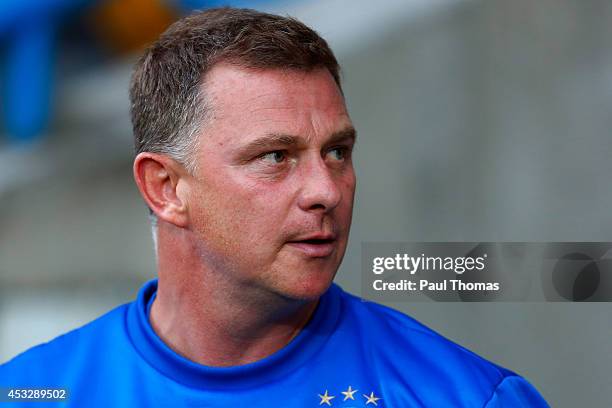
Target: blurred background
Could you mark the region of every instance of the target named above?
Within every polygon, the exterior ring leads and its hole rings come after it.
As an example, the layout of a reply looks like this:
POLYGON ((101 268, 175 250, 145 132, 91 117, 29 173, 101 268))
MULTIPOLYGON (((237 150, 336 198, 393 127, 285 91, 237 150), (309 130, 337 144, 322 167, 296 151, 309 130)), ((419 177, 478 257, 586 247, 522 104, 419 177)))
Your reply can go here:
MULTIPOLYGON (((360 294, 360 244, 365 241, 612 241, 612 187, 609 180, 612 173, 612 3, 605 0, 384 0, 246 1, 222 2, 295 16, 313 27, 329 41, 344 68, 344 92, 360 138, 355 155, 358 188, 351 242, 337 281, 348 290, 360 294)), ((129 116, 128 85, 132 65, 140 50, 177 18, 192 9, 220 5, 216 0, 3 0, 0 9, 0 363, 34 345, 87 322, 119 304, 132 300, 143 282, 156 276, 147 213, 131 177, 132 143, 129 116)), ((424 303, 393 304, 437 331, 493 361, 525 375, 554 407, 606 407, 611 405, 612 323, 607 303, 424 303)))

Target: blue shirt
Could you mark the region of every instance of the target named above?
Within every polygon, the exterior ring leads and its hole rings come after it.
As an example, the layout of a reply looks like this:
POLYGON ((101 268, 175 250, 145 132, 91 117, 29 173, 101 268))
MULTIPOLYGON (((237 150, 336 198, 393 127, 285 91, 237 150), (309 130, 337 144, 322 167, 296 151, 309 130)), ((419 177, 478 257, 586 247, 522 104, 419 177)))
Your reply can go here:
POLYGON ((288 345, 270 356, 254 363, 232 367, 208 367, 193 362, 172 351, 153 331, 148 318, 148 310, 157 291, 157 281, 153 280, 142 288, 136 301, 119 307, 85 326, 29 350, 0 367, 0 387, 63 387, 69 390, 69 399, 61 403, 48 403, 55 406, 103 407, 276 407, 547 407, 546 402, 529 383, 512 372, 491 363, 446 339, 407 316, 389 308, 354 297, 334 285, 323 295, 310 321, 288 345))

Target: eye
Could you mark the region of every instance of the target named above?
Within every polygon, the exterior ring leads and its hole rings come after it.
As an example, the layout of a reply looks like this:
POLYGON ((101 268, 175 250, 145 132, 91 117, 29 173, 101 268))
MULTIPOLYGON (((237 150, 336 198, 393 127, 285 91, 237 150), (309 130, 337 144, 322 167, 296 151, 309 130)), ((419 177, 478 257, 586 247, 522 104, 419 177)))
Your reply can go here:
POLYGON ((341 161, 346 159, 350 150, 346 147, 342 146, 339 147, 336 147, 331 149, 329 152, 332 156, 333 159, 336 160, 341 161))
POLYGON ((260 156, 260 160, 261 159, 265 161, 273 163, 281 163, 286 160, 286 156, 285 152, 281 151, 273 151, 264 154, 260 156))

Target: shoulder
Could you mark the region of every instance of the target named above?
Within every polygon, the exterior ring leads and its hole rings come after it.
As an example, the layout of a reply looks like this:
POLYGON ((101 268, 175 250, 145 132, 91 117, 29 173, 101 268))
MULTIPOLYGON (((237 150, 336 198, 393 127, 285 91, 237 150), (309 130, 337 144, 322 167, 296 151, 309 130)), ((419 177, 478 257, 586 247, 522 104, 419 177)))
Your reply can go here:
POLYGON ((497 399, 504 400, 523 391, 532 397, 541 400, 542 404, 529 406, 546 406, 545 402, 528 382, 513 372, 489 361, 439 334, 407 315, 384 305, 364 300, 340 290, 343 307, 343 319, 352 330, 356 330, 365 350, 370 350, 373 367, 378 369, 378 377, 389 381, 392 373, 393 393, 397 394, 399 389, 409 389, 411 393, 430 405, 467 406, 484 406, 487 401, 497 399), (480 405, 473 402, 480 401, 480 405))
POLYGON ((396 357, 410 359, 418 355, 420 361, 429 363, 429 367, 444 367, 445 371, 461 371, 484 376, 490 378, 492 382, 499 382, 505 377, 514 373, 492 363, 425 326, 410 316, 386 306, 362 299, 342 291, 341 295, 343 299, 344 311, 346 318, 351 320, 356 327, 364 332, 362 338, 381 352, 395 353, 396 357))
POLYGON ((74 375, 76 370, 85 371, 89 367, 95 367, 99 360, 110 358, 108 351, 112 347, 120 347, 125 341, 125 314, 129 304, 118 307, 85 325, 62 335, 48 342, 36 346, 18 355, 0 366, 0 383, 5 384, 9 381, 16 386, 33 386, 40 384, 49 386, 55 383, 59 387, 66 377, 74 375))

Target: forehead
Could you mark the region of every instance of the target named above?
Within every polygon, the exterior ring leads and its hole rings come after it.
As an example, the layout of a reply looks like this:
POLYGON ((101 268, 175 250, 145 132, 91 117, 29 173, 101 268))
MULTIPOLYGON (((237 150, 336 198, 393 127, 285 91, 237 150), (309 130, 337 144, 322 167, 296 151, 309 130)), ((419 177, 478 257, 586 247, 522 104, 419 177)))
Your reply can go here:
POLYGON ((257 136, 263 132, 283 132, 305 137, 324 136, 345 128, 351 125, 342 94, 329 71, 323 68, 307 72, 292 70, 274 69, 258 70, 242 68, 220 63, 208 73, 205 79, 206 96, 210 103, 213 115, 211 124, 216 133, 223 132, 223 137, 230 141, 236 138, 242 140, 257 136))

